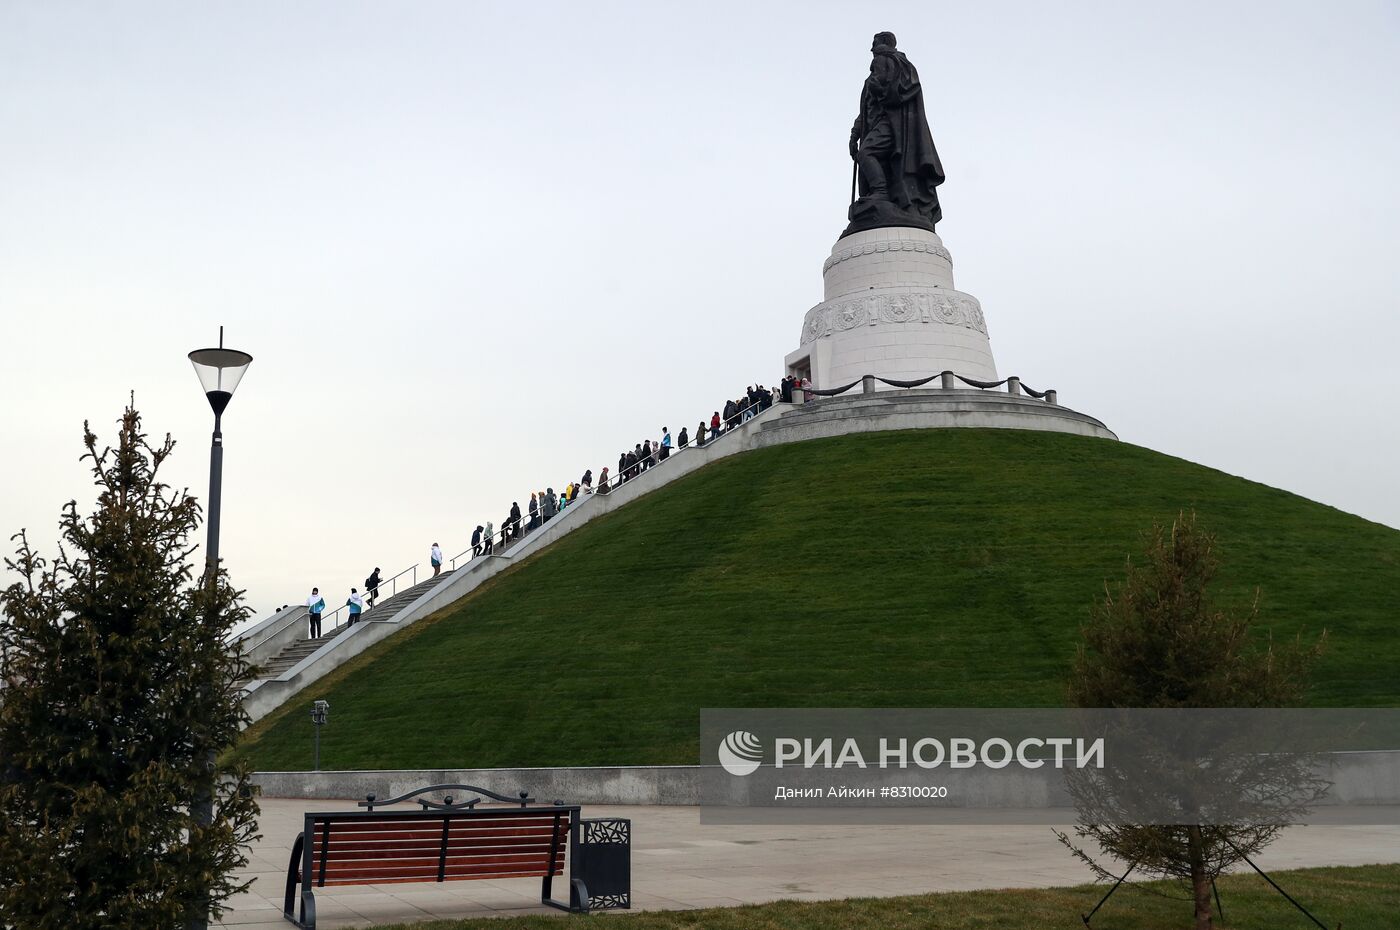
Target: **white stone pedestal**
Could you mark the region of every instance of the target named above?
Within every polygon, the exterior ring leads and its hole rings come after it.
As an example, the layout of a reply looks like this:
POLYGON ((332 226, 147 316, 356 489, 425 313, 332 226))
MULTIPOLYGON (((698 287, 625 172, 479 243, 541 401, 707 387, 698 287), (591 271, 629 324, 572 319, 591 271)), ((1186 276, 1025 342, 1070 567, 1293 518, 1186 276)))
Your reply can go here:
MULTIPOLYGON (((938 234, 914 228, 891 227, 862 231, 838 240, 823 267, 825 299, 805 314, 799 349, 785 357, 788 372, 809 378, 817 389, 840 387, 869 375, 896 380, 918 380, 949 370, 972 379, 998 381, 982 309, 976 298, 954 289, 951 259, 938 234)), ((876 382, 878 390, 888 386, 876 382)))

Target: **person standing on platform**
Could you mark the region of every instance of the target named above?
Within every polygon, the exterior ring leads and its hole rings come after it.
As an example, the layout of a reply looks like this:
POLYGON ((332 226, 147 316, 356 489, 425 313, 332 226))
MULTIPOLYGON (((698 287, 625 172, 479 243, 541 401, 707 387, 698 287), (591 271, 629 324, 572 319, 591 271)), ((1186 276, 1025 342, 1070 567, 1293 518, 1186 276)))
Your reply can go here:
POLYGON ((521 525, 522 513, 520 508, 518 502, 513 502, 510 512, 511 527, 510 527, 512 539, 519 539, 521 532, 521 525))
POLYGON ((605 494, 609 492, 609 470, 606 466, 601 470, 599 480, 598 493, 605 494))
POLYGON ((378 594, 378 588, 380 584, 380 568, 376 567, 370 576, 369 575, 365 581, 366 592, 368 596, 368 606, 372 609, 378 594))
POLYGON ((591 494, 593 491, 593 478, 591 469, 587 469, 582 477, 581 481, 585 494, 591 494))
POLYGON ((485 525, 483 536, 483 555, 492 555, 493 547, 494 527, 491 521, 488 520, 485 525))
POLYGON ((321 636, 321 616, 325 606, 324 598, 319 595, 319 588, 313 587, 312 591, 306 602, 308 609, 309 631, 309 639, 315 640, 321 636))
POLYGON ((528 527, 531 532, 539 528, 539 506, 536 494, 532 492, 528 506, 528 512, 529 516, 528 527))
POLYGON ((698 425, 696 436, 696 448, 705 446, 706 438, 706 422, 702 419, 698 425))
POLYGON ((663 434, 660 443, 660 451, 659 458, 663 461, 669 457, 672 446, 672 438, 667 427, 663 427, 663 434))
POLYGON ((482 552, 482 540, 483 528, 481 525, 477 525, 474 530, 471 538, 471 542, 473 557, 481 556, 482 552))
POLYGON ((677 438, 678 445, 677 446, 678 449, 684 449, 688 444, 688 435, 687 428, 683 427, 680 432, 677 438))
POLYGON ((346 604, 349 608, 349 617, 347 626, 352 626, 360 619, 360 615, 364 608, 365 604, 364 598, 352 587, 351 592, 346 604))
POLYGON ((437 577, 440 572, 443 559, 442 551, 437 542, 433 542, 430 552, 430 560, 433 570, 433 577, 437 577))
POLYGON ((715 411, 712 416, 710 423, 711 442, 718 437, 721 429, 721 420, 719 411, 715 411))

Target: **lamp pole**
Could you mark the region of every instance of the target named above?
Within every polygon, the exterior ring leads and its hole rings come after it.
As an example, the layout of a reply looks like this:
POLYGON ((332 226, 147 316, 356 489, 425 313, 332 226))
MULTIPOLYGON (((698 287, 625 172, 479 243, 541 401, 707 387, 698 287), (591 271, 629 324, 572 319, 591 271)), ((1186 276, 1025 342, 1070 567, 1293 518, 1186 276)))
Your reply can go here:
MULTIPOLYGON (((219 326, 219 347, 192 351, 187 355, 195 369, 215 417, 211 445, 209 493, 207 515, 206 566, 203 582, 209 586, 211 610, 219 575, 219 546, 223 447, 222 442, 221 417, 252 358, 247 352, 223 348, 223 327, 219 326)), ((198 788, 191 805, 191 817, 197 827, 206 827, 213 823, 213 790, 212 779, 215 766, 215 753, 211 748, 206 761, 209 780, 198 788)), ((208 902, 186 922, 188 930, 208 930, 208 902)))
POLYGON ((216 584, 219 560, 222 466, 223 453, 221 423, 221 413, 216 412, 211 444, 207 526, 206 557, 206 582, 212 586, 216 584))

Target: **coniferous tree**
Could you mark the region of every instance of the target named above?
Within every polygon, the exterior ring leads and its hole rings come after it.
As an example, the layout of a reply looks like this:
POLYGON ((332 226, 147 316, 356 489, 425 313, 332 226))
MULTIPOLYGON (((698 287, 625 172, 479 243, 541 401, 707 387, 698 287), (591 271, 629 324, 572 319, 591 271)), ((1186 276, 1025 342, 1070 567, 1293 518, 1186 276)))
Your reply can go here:
MULTIPOLYGON (((1156 524, 1149 533, 1144 561, 1129 565, 1125 580, 1095 605, 1082 636, 1069 681, 1069 704, 1085 708, 1258 708, 1295 706, 1304 698, 1311 666, 1322 648, 1325 635, 1314 644, 1260 645, 1251 642, 1251 626, 1258 617, 1258 595, 1246 612, 1225 611, 1213 605, 1209 589, 1218 569, 1214 536, 1198 527, 1194 513, 1180 515, 1169 528, 1156 524)), ((1103 786, 1086 783, 1070 786, 1082 813, 1075 833, 1079 841, 1092 840, 1102 852, 1136 865, 1136 870, 1181 880, 1190 888, 1197 930, 1209 930, 1213 921, 1211 891, 1220 872, 1270 843, 1302 807, 1280 804, 1270 817, 1252 823, 1172 825, 1093 822, 1084 811, 1112 809, 1114 799, 1091 795, 1103 786)), ((1283 765, 1263 775, 1282 796, 1302 797, 1320 794, 1319 783, 1301 768, 1283 765)), ((1103 879, 1117 878, 1081 845, 1060 832, 1059 839, 1103 879)))
POLYGON ((223 573, 198 578, 192 565, 201 513, 196 499, 161 483, 157 473, 175 446, 169 436, 156 448, 147 442, 137 410, 125 410, 116 446, 102 449, 85 422, 84 439, 99 498, 93 515, 84 519, 71 501, 60 518, 62 542, 52 561, 35 553, 23 531, 16 535, 17 555, 5 563, 22 578, 0 594, 5 683, 0 688, 0 926, 26 930, 53 928, 175 928, 207 908, 217 917, 223 901, 242 888, 232 873, 247 863, 244 847, 255 837, 257 808, 243 766, 210 760, 233 744, 245 719, 235 686, 250 666, 224 639, 248 613, 223 573), (191 810, 199 798, 212 798, 213 822, 203 825, 191 810))

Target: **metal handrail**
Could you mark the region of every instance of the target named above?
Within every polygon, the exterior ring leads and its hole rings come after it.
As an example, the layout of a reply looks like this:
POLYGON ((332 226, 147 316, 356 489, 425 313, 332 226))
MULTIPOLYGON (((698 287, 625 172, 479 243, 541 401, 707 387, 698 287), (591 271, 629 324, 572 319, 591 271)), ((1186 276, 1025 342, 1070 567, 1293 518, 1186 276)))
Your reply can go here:
MULTIPOLYGON (((244 650, 246 652, 251 652, 255 650, 260 646, 281 633, 302 619, 306 615, 293 612, 285 621, 274 629, 266 633, 244 650)), ((305 605, 302 605, 302 609, 305 610, 305 605)))
MULTIPOLYGON (((550 520, 560 518, 571 508, 582 505, 595 494, 605 494, 620 487, 646 470, 662 466, 668 459, 688 450, 705 447, 730 435, 746 422, 741 415, 737 415, 730 421, 726 421, 719 432, 707 432, 707 439, 702 443, 691 437, 685 446, 673 446, 666 459, 661 459, 656 449, 652 452, 649 465, 645 470, 639 463, 631 476, 623 474, 610 475, 608 481, 579 492, 572 503, 558 508, 550 520)), ((537 529, 543 528, 546 523, 541 513, 537 513, 538 526, 532 526, 528 513, 523 513, 516 533, 511 533, 508 525, 492 533, 493 554, 504 551, 511 543, 521 541, 537 529)), ((293 613, 285 622, 262 636, 248 648, 250 652, 295 624, 307 620, 304 606, 302 611, 293 613)), ((416 563, 388 579, 381 580, 380 587, 391 586, 390 598, 397 594, 397 580, 407 573, 413 573, 413 584, 417 583, 416 570, 422 563, 416 563)), ((329 629, 333 631, 341 627, 340 618, 348 609, 348 603, 322 615, 322 631, 324 636, 327 619, 335 620, 329 629)), ((472 557, 474 547, 470 546, 449 560, 454 571, 459 561, 472 557)), ((753 413, 754 417, 762 415, 769 407, 753 413)), ((771 406, 781 403, 775 398, 771 406)))
MULTIPOLYGON (((730 435, 746 422, 742 413, 736 413, 734 417, 723 421, 718 432, 707 432, 707 439, 702 443, 696 438, 690 438, 685 446, 673 446, 667 458, 663 460, 655 448, 645 466, 640 463, 633 468, 631 474, 622 473, 610 475, 607 482, 597 484, 577 495, 572 503, 558 507, 550 520, 556 519, 566 513, 568 509, 585 503, 591 495, 609 493, 648 470, 659 467, 670 458, 690 449, 707 446, 730 435)), ((505 525, 491 534, 493 554, 501 552, 546 524, 541 512, 537 512, 533 522, 528 513, 523 513, 516 532, 512 533, 510 526, 505 525)), ((266 633, 246 648, 251 651, 284 632, 295 623, 306 622, 305 611, 293 613, 281 624, 266 633)), ((340 628, 342 619, 347 617, 348 603, 326 613, 321 617, 323 636, 327 629, 327 620, 333 621, 329 627, 332 631, 340 628)), ((416 570, 422 563, 415 564, 380 583, 381 588, 387 585, 392 588, 389 598, 397 593, 397 580, 406 574, 413 572, 413 584, 417 583, 416 570)), ((454 571, 459 561, 469 561, 474 557, 474 547, 469 546, 448 561, 454 571)), ((758 416, 769 408, 754 412, 753 416, 758 416)), ((775 397, 771 405, 776 406, 780 401, 775 397)))
MULTIPOLYGON (((557 508, 554 514, 547 519, 543 517, 542 508, 533 517, 527 512, 523 513, 519 522, 519 532, 511 534, 509 525, 491 533, 492 555, 501 553, 513 542, 522 540, 531 533, 544 527, 549 521, 559 518, 571 508, 579 506, 596 494, 606 494, 641 475, 645 471, 660 467, 668 460, 684 451, 706 447, 732 434, 747 421, 741 413, 723 422, 719 431, 707 433, 707 439, 702 443, 697 439, 689 439, 685 446, 672 446, 667 458, 661 458, 655 448, 644 465, 639 462, 629 475, 622 473, 609 476, 607 482, 591 486, 576 496, 573 502, 557 508)), ((455 572, 458 561, 469 561, 486 553, 476 553, 477 546, 470 546, 448 560, 455 572)), ((747 419, 752 419, 770 408, 762 408, 747 419)), ((484 540, 479 546, 484 550, 484 540)), ((781 402, 774 400, 772 406, 781 402)))
MULTIPOLYGON (((295 624, 306 621, 307 615, 304 604, 301 613, 294 612, 281 624, 274 629, 266 633, 244 650, 250 652, 282 633, 295 624)), ((416 584, 416 569, 420 563, 416 563, 411 567, 400 572, 391 578, 380 581, 380 586, 391 585, 395 588, 388 596, 392 597, 396 592, 396 580, 403 575, 413 571, 416 584)), ((326 618, 336 616, 349 605, 343 605, 329 614, 323 614, 322 619, 323 625, 326 618)), ((338 628, 338 624, 331 629, 338 628)))
MULTIPOLYGON (((416 571, 421 563, 416 563, 408 568, 403 570, 390 578, 381 580, 379 584, 379 589, 387 585, 392 586, 392 591, 382 599, 387 600, 397 595, 397 579, 411 572, 413 576, 413 580, 409 587, 417 584, 416 571)), ((349 603, 342 605, 330 613, 322 615, 322 633, 325 634, 325 623, 327 619, 336 617, 344 611, 348 611, 349 603)), ((338 629, 340 625, 338 621, 329 628, 333 630, 338 629)), ((362 614, 370 612, 372 608, 367 608, 362 614)))

